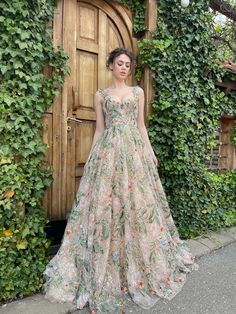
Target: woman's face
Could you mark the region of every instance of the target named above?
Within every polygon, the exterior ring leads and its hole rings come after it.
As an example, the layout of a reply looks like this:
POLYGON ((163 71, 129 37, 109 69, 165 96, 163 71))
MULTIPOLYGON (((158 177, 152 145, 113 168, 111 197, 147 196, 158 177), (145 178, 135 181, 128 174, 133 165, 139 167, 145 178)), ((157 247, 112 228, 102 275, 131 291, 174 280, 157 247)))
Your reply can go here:
POLYGON ((112 64, 110 64, 110 68, 113 72, 113 76, 117 78, 119 80, 125 80, 130 73, 131 65, 131 61, 129 57, 125 54, 121 54, 121 55, 115 58, 112 64))

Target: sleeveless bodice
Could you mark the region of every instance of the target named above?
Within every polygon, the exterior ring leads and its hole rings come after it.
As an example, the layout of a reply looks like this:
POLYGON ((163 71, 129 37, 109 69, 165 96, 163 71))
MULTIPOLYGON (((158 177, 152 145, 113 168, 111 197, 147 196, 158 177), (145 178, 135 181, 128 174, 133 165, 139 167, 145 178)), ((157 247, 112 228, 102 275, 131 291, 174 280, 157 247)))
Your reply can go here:
POLYGON ((105 119, 106 128, 115 127, 125 127, 123 126, 137 127, 138 105, 138 99, 139 87, 132 87, 132 96, 121 99, 117 97, 110 95, 106 89, 98 89, 99 93, 104 97, 103 107, 103 111, 105 119))

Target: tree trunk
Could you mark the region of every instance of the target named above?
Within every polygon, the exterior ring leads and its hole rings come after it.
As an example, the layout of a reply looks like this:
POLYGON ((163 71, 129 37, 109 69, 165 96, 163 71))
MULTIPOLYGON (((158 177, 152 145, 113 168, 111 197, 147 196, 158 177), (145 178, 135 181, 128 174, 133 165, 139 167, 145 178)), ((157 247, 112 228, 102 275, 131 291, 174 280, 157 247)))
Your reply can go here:
POLYGON ((236 9, 226 2, 222 0, 210 0, 210 6, 212 9, 217 11, 221 13, 231 19, 231 20, 236 21, 236 9))

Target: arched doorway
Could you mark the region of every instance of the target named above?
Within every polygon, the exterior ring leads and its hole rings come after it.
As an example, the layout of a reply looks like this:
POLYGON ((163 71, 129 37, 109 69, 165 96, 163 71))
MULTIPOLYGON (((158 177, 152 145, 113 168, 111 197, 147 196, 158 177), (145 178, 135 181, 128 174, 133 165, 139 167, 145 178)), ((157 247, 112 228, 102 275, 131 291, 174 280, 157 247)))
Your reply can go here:
MULTIPOLYGON (((109 84, 110 75, 105 66, 108 52, 119 46, 127 47, 136 54, 136 40, 132 36, 132 30, 131 13, 114 1, 90 0, 62 0, 58 2, 53 23, 53 37, 55 45, 62 46, 69 56, 68 63, 71 69, 71 73, 65 80, 65 84, 62 90, 61 96, 56 99, 52 107, 44 115, 44 123, 46 127, 43 135, 44 141, 48 144, 47 159, 53 170, 53 183, 51 188, 46 191, 44 202, 47 217, 52 221, 66 219, 67 215, 71 208, 83 172, 83 168, 88 156, 91 147, 95 126, 95 113, 93 107, 94 92, 99 88, 103 88, 109 84)), ((130 77, 130 84, 134 84, 133 77, 130 77)))

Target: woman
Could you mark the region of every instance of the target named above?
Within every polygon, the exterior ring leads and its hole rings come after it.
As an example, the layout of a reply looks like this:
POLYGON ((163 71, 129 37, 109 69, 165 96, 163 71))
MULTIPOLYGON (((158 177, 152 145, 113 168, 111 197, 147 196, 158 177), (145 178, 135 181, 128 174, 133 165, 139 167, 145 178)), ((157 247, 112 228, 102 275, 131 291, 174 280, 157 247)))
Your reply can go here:
POLYGON ((131 70, 133 58, 130 52, 124 48, 118 48, 110 52, 107 65, 112 72, 112 82, 110 87, 98 90, 95 95, 96 129, 90 154, 84 168, 84 172, 66 228, 60 249, 57 254, 49 263, 45 271, 46 280, 45 287, 46 298, 63 302, 71 302, 81 309, 88 303, 91 313, 117 311, 122 308, 124 301, 130 299, 146 310, 151 307, 161 298, 171 299, 181 290, 186 278, 186 274, 197 268, 194 259, 185 243, 181 241, 173 221, 163 188, 156 167, 158 162, 150 143, 144 121, 144 94, 142 89, 137 86, 133 87, 127 86, 125 82, 131 70))

